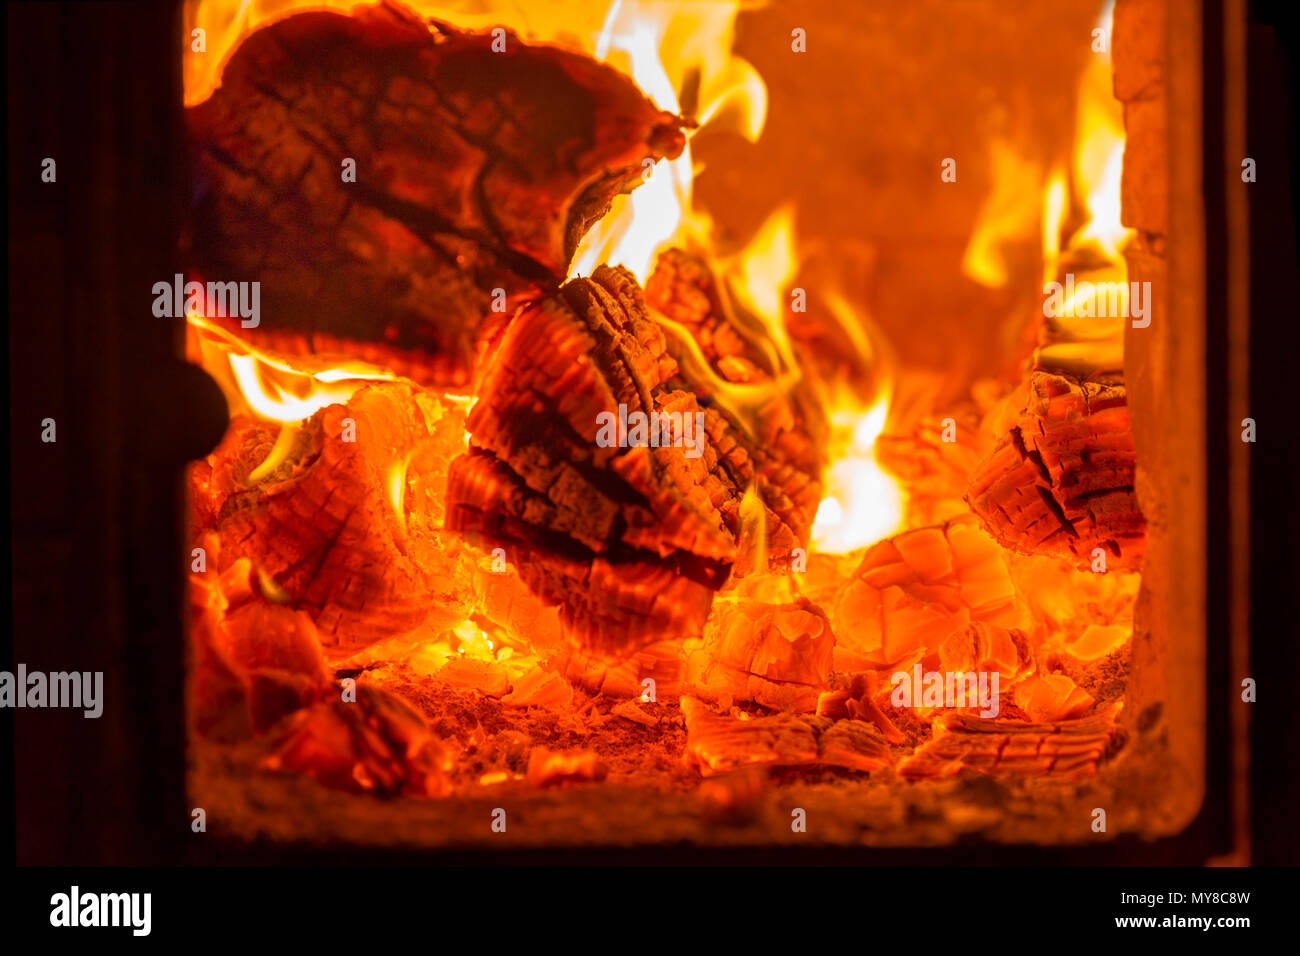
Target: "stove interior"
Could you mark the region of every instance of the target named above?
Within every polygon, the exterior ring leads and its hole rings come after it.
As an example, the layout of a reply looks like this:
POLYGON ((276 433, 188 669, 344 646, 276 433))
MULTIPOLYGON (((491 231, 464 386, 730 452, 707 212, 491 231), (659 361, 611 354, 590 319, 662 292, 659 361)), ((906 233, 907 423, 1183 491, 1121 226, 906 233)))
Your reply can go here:
POLYGON ((404 845, 795 842, 930 846, 964 839, 1061 844, 1150 826, 1136 797, 1161 780, 1160 750, 1134 741, 1162 721, 1161 681, 1142 681, 1132 648, 1147 543, 1138 454, 1126 377, 1125 341, 1151 325, 1152 267, 1164 239, 1131 216, 1164 188, 1131 132, 1148 101, 1149 3, 839 4, 506 3, 308 4, 201 0, 186 7, 185 103, 193 181, 184 250, 188 272, 158 296, 187 318, 186 356, 221 384, 231 415, 223 442, 188 469, 190 791, 212 827, 243 837, 404 845))

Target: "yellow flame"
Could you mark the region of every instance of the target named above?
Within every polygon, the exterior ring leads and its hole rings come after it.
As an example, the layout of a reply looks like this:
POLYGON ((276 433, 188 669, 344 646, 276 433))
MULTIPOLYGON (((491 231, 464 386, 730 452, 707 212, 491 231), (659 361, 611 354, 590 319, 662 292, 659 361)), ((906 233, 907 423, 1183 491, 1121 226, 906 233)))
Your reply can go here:
POLYGON ((759 571, 766 571, 768 564, 767 533, 766 528, 766 507, 755 485, 751 483, 743 495, 739 509, 741 531, 739 537, 742 547, 748 550, 749 567, 759 571))
POLYGON ((222 389, 232 414, 247 413, 264 420, 286 423, 300 423, 328 405, 344 402, 369 381, 396 380, 395 374, 364 363, 350 361, 326 366, 312 356, 296 356, 291 360, 254 347, 230 331, 196 314, 187 315, 190 358, 214 375, 222 389))
POLYGON ((1040 211, 1039 199, 1027 185, 1038 181, 1042 171, 1036 164, 1025 159, 1008 143, 994 138, 990 143, 990 159, 993 177, 993 189, 986 198, 967 246, 962 265, 963 274, 987 287, 996 288, 1004 286, 1009 279, 1004 253, 1005 246, 1014 241, 1032 236, 1040 211))
POLYGON ((406 516, 404 506, 406 487, 406 478, 409 462, 409 457, 393 465, 389 470, 387 476, 389 497, 396 516, 403 529, 406 529, 406 516))
MULTIPOLYGON (((1083 225, 1070 235, 1062 250, 1062 231, 1068 218, 1069 201, 1063 174, 1056 172, 1050 179, 1044 197, 1043 261, 1045 283, 1059 278, 1060 266, 1064 253, 1087 250, 1086 274, 1073 295, 1053 311, 1053 323, 1068 330, 1071 339, 1113 340, 1113 351, 1122 357, 1122 317, 1098 318, 1098 303, 1107 299, 1127 300, 1127 264, 1122 253, 1134 232, 1121 223, 1121 178, 1125 140, 1122 106, 1113 96, 1110 52, 1093 53, 1080 82, 1076 119, 1075 142, 1071 176, 1086 217, 1083 225)), ((1097 26, 1106 32, 1106 52, 1111 48, 1112 4, 1106 4, 1097 26)))
POLYGON ((784 322, 784 294, 797 269, 794 242, 794 215, 792 206, 784 206, 770 216, 743 250, 736 257, 721 260, 718 265, 719 274, 751 313, 763 322, 768 340, 777 351, 777 355, 768 357, 778 363, 774 367, 791 367, 796 364, 784 322))
POLYGON ((881 376, 874 399, 865 400, 841 386, 828 402, 830 413, 829 465, 823 475, 824 494, 813 525, 811 541, 814 551, 841 554, 860 549, 903 529, 905 495, 899 482, 877 463, 874 446, 887 425, 892 387, 889 365, 866 338, 867 317, 859 314, 843 296, 832 292, 825 297, 833 318, 842 328, 859 330, 853 340, 860 354, 870 358, 881 376))
POLYGON ((1073 245, 1089 240, 1096 242, 1111 261, 1121 261, 1120 251, 1133 232, 1121 224, 1121 177, 1125 138, 1122 105, 1113 97, 1113 74, 1109 51, 1111 47, 1112 5, 1107 3, 1097 26, 1105 31, 1107 39, 1105 52, 1092 55, 1081 82, 1076 125, 1075 177, 1086 191, 1087 224, 1070 240, 1073 245))
POLYGON ((831 415, 833 459, 824 476, 825 492, 814 523, 811 540, 814 550, 827 553, 846 553, 871 544, 900 530, 904 511, 904 495, 897 481, 880 467, 874 456, 874 447, 888 419, 888 398, 884 396, 863 412, 848 403, 831 415))
MULTIPOLYGON (((731 53, 739 2, 685 4, 655 0, 613 0, 591 53, 630 75, 659 108, 678 113, 689 107, 699 127, 728 128, 756 142, 763 128, 767 107, 767 89, 753 65, 731 53), (682 105, 678 95, 688 83, 698 84, 697 104, 682 105)), ((617 197, 603 220, 596 224, 580 244, 570 269, 570 275, 588 275, 601 263, 625 265, 644 285, 658 251, 668 245, 689 245, 694 241, 707 242, 712 223, 706 214, 692 207, 692 184, 695 173, 689 143, 678 160, 662 161, 643 172, 643 182, 628 196, 617 197)))
MULTIPOLYGON (((1092 53, 1080 80, 1069 181, 1062 166, 1049 172, 1040 197, 1026 185, 1041 181, 1042 169, 1016 152, 1008 143, 995 139, 989 144, 994 186, 982 207, 963 258, 962 273, 990 288, 1003 287, 1009 280, 1005 252, 1010 243, 1030 237, 1036 221, 1041 222, 1045 282, 1054 279, 1062 252, 1088 245, 1110 265, 1123 270, 1122 249, 1133 233, 1121 224, 1120 186, 1125 137, 1121 104, 1112 96, 1113 76, 1110 57, 1111 3, 1106 3, 1097 25, 1106 33, 1105 52, 1092 53), (1068 221, 1085 221, 1062 245, 1062 232, 1068 221)), ((1124 276, 1112 276, 1113 281, 1123 281, 1124 276)))
POLYGON ((1042 240, 1045 282, 1052 280, 1055 267, 1061 251, 1060 244, 1060 235, 1067 210, 1067 187, 1065 175, 1060 169, 1055 169, 1049 177, 1043 200, 1043 235, 1042 240))

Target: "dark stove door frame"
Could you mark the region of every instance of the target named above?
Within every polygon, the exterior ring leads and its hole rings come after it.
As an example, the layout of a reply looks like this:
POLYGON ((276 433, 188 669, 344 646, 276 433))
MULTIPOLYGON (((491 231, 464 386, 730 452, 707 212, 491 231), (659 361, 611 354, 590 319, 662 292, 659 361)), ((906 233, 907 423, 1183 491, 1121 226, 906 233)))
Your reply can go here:
MULTIPOLYGON (((464 859, 468 856, 246 847, 192 834, 185 794, 182 465, 212 448, 224 428, 225 406, 212 383, 178 359, 183 332, 177 321, 152 318, 150 288, 178 271, 177 231, 184 199, 179 5, 93 3, 8 6, 10 202, 10 468, 13 635, 4 666, 105 671, 108 702, 99 721, 54 711, 5 712, 16 732, 3 737, 17 774, 14 834, 17 861, 26 864, 68 864, 464 859), (40 183, 40 161, 47 155, 58 160, 58 184, 40 183), (58 422, 57 444, 41 443, 39 422, 49 416, 58 422)), ((1232 739, 1207 734, 1207 800, 1200 818, 1180 836, 1151 845, 1121 839, 1094 849, 963 847, 941 851, 673 852, 679 861, 1200 863, 1230 848, 1232 739)), ((1207 712, 1212 720, 1224 711, 1223 668, 1228 665, 1226 568, 1211 564, 1207 712)), ((1222 147, 1224 69, 1234 68, 1211 55, 1206 61, 1206 155, 1222 147)), ((1224 183, 1206 179, 1207 247, 1212 264, 1228 243, 1224 183)), ((1227 486, 1211 481, 1210 554, 1232 541, 1227 486)), ((1209 382, 1219 380, 1230 340, 1226 324, 1211 323, 1209 382)), ((1225 274, 1207 269, 1207 304, 1228 308, 1225 274)), ((1254 673, 1270 674, 1270 653, 1294 663, 1294 650, 1256 644, 1254 673)), ((1226 396, 1211 393, 1209 433, 1221 433, 1226 396)), ((518 859, 582 862, 588 853, 518 853, 518 859)), ((1204 4, 1207 37, 1223 22, 1223 0, 1204 4)), ((1278 742, 1271 736, 1256 722, 1256 747, 1278 742)), ((607 851, 591 859, 617 863, 607 851)), ((1262 187, 1251 201, 1268 200, 1262 187)))

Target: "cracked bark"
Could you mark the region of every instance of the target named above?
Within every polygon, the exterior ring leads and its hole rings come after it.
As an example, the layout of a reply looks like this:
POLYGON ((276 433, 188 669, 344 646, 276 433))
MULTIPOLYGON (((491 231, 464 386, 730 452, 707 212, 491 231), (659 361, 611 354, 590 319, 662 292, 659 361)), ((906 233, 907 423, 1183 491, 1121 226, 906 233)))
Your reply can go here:
MULTIPOLYGON (((560 605, 565 632, 577 646, 610 656, 624 655, 654 641, 699 635, 716 589, 724 584, 740 558, 741 504, 747 490, 754 487, 763 513, 769 560, 780 561, 805 542, 819 495, 818 478, 776 443, 763 448, 755 437, 776 426, 759 425, 752 434, 713 399, 704 378, 675 360, 665 328, 648 310, 633 276, 622 268, 599 267, 590 279, 573 279, 554 296, 520 311, 494 340, 468 424, 472 451, 453 463, 448 483, 448 527, 505 548, 526 584, 547 602, 560 605), (682 445, 603 447, 596 441, 600 414, 616 414, 621 404, 627 413, 700 415, 704 438, 697 457, 682 445)), ((782 426, 796 432, 803 423, 781 404, 782 426)))
POLYGON ((1113 376, 1109 381, 1093 381, 1036 369, 1013 397, 1018 406, 1012 426, 970 474, 966 501, 1001 545, 1026 554, 1054 554, 1067 558, 1084 570, 1093 567, 1095 549, 1102 548, 1108 569, 1140 569, 1147 529, 1134 492, 1136 460, 1124 384, 1113 376))
POLYGON ((286 352, 344 353, 395 367, 424 385, 461 386, 469 381, 479 326, 558 286, 582 235, 607 209, 613 196, 641 184, 642 159, 676 158, 685 143, 679 118, 655 108, 629 79, 590 58, 555 48, 526 45, 511 34, 504 53, 491 52, 492 37, 427 23, 397 5, 384 4, 347 16, 316 12, 294 15, 256 32, 242 42, 223 71, 221 87, 188 112, 195 182, 188 260, 195 277, 262 281, 262 325, 245 333, 264 346, 286 352), (356 161, 356 183, 341 181, 343 159, 356 161), (505 295, 505 312, 492 311, 497 288, 505 295))
POLYGON ((215 530, 220 552, 210 558, 222 573, 247 558, 267 598, 306 612, 314 622, 327 655, 334 659, 422 625, 449 626, 468 617, 472 609, 467 573, 438 532, 440 502, 448 459, 461 449, 463 420, 458 409, 406 384, 388 383, 361 388, 347 403, 327 406, 305 422, 285 460, 258 481, 248 476, 274 443, 277 425, 236 420, 223 443, 209 457, 190 466, 191 497, 195 504, 194 537, 215 530), (403 490, 396 501, 392 488, 403 490))

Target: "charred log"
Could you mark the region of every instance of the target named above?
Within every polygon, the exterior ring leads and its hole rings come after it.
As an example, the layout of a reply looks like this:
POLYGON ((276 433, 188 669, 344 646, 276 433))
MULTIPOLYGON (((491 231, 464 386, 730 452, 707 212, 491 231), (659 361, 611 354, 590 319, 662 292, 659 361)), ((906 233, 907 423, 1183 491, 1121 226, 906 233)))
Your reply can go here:
POLYGON ((1053 554, 1066 557, 1082 568, 1092 567, 1101 548, 1109 568, 1140 568, 1147 528, 1134 491, 1136 459, 1124 385, 1118 382, 1107 384, 1034 370, 1017 396, 1011 420, 995 448, 971 473, 966 501, 1001 545, 1026 554, 1053 554))
POLYGON ((491 34, 464 33, 386 3, 349 16, 311 11, 281 20, 244 39, 225 67, 219 89, 187 115, 195 155, 196 195, 191 266, 209 280, 261 280, 263 323, 250 334, 285 351, 335 351, 350 341, 405 353, 412 377, 424 383, 460 385, 469 378, 477 329, 484 317, 504 318, 510 308, 558 284, 583 233, 606 211, 613 196, 639 185, 643 159, 676 158, 685 143, 679 118, 656 109, 628 78, 588 57, 507 37, 505 52, 493 52, 491 34), (343 176, 350 159, 355 177, 343 176))
POLYGON ((275 426, 249 425, 234 428, 221 448, 191 468, 191 485, 200 523, 205 515, 219 535, 218 567, 224 570, 243 557, 251 561, 264 595, 310 615, 328 652, 337 657, 437 619, 448 625, 470 614, 468 574, 439 537, 428 501, 440 501, 448 459, 462 446, 460 410, 404 383, 365 386, 346 404, 327 406, 305 422, 285 460, 255 480, 249 471, 274 441, 275 426))
POLYGON ((494 341, 468 421, 472 450, 453 464, 448 486, 448 527, 505 548, 527 586, 550 603, 559 603, 566 632, 576 645, 611 656, 625 654, 654 641, 699 635, 715 590, 723 585, 737 559, 742 499, 754 488, 763 507, 769 556, 778 561, 806 540, 817 498, 817 479, 777 447, 760 448, 753 433, 709 399, 708 387, 672 356, 663 326, 647 312, 639 286, 625 269, 600 267, 590 279, 573 279, 555 296, 521 310, 494 341))

